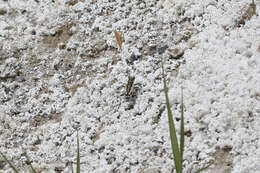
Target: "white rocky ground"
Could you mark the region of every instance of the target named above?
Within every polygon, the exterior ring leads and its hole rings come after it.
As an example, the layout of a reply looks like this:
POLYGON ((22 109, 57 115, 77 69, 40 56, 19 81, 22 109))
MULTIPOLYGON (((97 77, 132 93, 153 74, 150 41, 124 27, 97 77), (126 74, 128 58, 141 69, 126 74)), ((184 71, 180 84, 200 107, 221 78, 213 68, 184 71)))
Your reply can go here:
MULTIPOLYGON (((205 172, 212 173, 260 173, 260 21, 258 15, 252 15, 251 0, 93 0, 0 0, 0 149, 21 171, 30 172, 22 151, 26 151, 36 169, 43 172, 71 172, 70 163, 73 162, 75 172, 77 130, 79 130, 82 172, 97 173, 128 173, 166 173, 173 172, 174 167, 169 138, 167 114, 165 110, 165 100, 163 90, 160 62, 164 58, 171 101, 176 123, 179 123, 181 88, 184 92, 186 136, 184 163, 184 173, 191 173, 213 160, 215 164, 205 172), (133 96, 127 99, 125 95, 128 75, 135 76, 133 96), (123 49, 121 52, 114 36, 114 29, 123 36, 123 49)), ((12 172, 8 164, 0 157, 0 172, 12 172)), ((255 0, 258 14, 260 10, 260 0, 255 0)))

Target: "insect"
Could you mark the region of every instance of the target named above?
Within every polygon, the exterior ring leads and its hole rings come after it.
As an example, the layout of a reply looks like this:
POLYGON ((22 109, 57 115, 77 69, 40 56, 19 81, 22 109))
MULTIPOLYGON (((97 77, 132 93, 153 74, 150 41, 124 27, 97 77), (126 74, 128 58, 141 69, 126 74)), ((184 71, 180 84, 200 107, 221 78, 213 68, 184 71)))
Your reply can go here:
POLYGON ((128 78, 128 82, 126 88, 126 94, 125 92, 126 98, 128 98, 135 96, 134 95, 134 83, 135 77, 134 76, 130 76, 129 74, 128 78))

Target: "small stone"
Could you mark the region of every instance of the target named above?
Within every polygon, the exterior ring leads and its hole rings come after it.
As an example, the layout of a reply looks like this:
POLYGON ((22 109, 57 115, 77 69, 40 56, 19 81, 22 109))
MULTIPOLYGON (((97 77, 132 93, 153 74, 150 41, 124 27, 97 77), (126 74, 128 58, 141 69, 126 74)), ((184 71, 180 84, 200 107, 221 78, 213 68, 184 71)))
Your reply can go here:
POLYGON ((179 59, 184 55, 184 51, 178 48, 176 48, 172 50, 170 54, 170 58, 173 59, 179 59))

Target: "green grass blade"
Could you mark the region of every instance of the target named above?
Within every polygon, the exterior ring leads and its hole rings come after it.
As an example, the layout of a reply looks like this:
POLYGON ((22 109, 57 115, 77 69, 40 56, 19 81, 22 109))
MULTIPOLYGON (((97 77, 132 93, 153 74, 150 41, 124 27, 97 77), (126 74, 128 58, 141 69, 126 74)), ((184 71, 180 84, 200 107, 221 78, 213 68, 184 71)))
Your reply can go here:
POLYGON ((180 134, 180 151, 181 159, 181 163, 183 163, 183 159, 184 147, 184 140, 185 142, 184 137, 185 137, 184 132, 184 111, 183 96, 183 90, 181 90, 181 120, 180 131, 181 129, 180 134))
POLYGON ((80 154, 79 147, 79 143, 78 130, 77 132, 77 168, 76 173, 80 173, 80 154))
POLYGON ((214 161, 210 162, 207 166, 200 169, 195 172, 195 173, 199 173, 208 169, 214 162, 212 162, 214 161))
POLYGON ((5 159, 3 160, 7 160, 6 161, 13 170, 15 173, 18 173, 17 169, 13 166, 13 164, 9 161, 8 160, 2 152, 0 152, 1 156, 5 159))
POLYGON ((168 94, 168 90, 165 77, 164 71, 163 60, 162 63, 162 73, 163 77, 164 91, 166 99, 166 104, 168 115, 168 119, 170 134, 171 144, 174 158, 175 168, 177 173, 182 173, 182 167, 181 156, 178 143, 175 127, 171 110, 170 105, 168 94))
POLYGON ((252 5, 251 3, 252 7, 254 16, 255 14, 256 16, 256 5, 254 1, 255 0, 252 0, 252 5))

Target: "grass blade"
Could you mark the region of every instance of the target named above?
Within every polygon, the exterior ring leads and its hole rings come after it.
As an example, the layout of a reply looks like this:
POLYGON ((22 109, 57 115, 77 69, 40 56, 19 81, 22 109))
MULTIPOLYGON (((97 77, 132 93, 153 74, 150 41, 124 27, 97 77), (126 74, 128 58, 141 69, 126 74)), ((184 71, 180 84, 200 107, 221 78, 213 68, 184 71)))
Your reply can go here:
POLYGON ((123 43, 121 35, 116 31, 114 31, 114 32, 116 39, 121 51, 122 51, 122 43, 123 43))
POLYGON ((200 169, 195 172, 195 173, 199 173, 208 169, 214 162, 212 162, 214 161, 210 162, 207 166, 200 169))
POLYGON ((2 152, 0 152, 1 156, 5 159, 3 160, 7 160, 6 161, 13 170, 15 173, 18 173, 17 169, 13 166, 13 164, 9 161, 8 160, 2 152))
POLYGON ((254 16, 255 14, 256 16, 256 5, 254 1, 255 0, 252 0, 252 5, 251 3, 252 7, 254 16))
POLYGON ((163 60, 162 61, 162 73, 163 77, 164 91, 166 100, 166 104, 168 115, 168 119, 170 134, 171 144, 174 158, 175 168, 177 173, 182 173, 182 161, 180 152, 177 137, 175 127, 171 110, 170 105, 168 94, 168 90, 165 77, 164 71, 163 60))
POLYGON ((78 130, 77 132, 77 168, 76 173, 80 173, 80 154, 79 147, 79 143, 78 130))
POLYGON ((185 142, 184 137, 185 137, 184 134, 184 111, 183 96, 183 90, 181 90, 181 120, 180 131, 181 129, 180 134, 180 150, 181 160, 181 164, 183 163, 183 159, 184 147, 184 140, 185 142))

